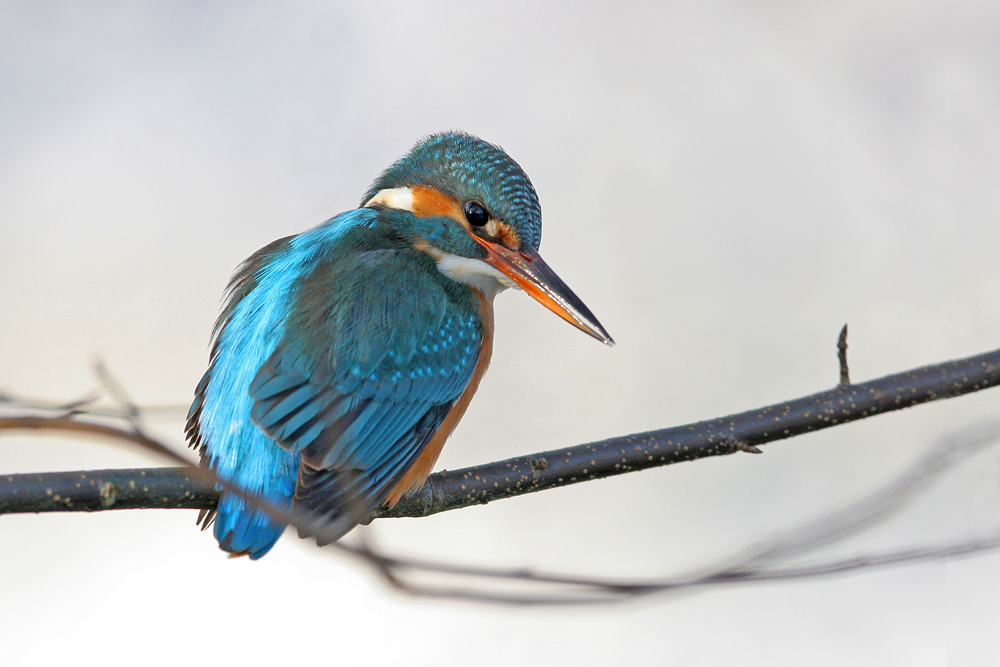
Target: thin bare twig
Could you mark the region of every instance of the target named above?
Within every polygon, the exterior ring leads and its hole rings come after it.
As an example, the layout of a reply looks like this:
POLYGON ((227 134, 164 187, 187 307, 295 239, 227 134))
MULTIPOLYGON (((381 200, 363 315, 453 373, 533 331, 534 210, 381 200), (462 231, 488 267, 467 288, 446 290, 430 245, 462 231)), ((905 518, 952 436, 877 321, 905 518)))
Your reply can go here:
MULTIPOLYGON (((765 546, 748 549, 740 557, 696 574, 649 581, 629 581, 535 572, 525 568, 492 568, 395 557, 382 554, 367 540, 358 545, 333 544, 337 551, 355 556, 373 568, 387 584, 409 594, 428 597, 523 605, 580 604, 602 604, 656 593, 673 592, 732 583, 811 577, 974 553, 1000 546, 1000 533, 977 539, 948 544, 914 547, 811 564, 787 566, 780 564, 781 559, 813 550, 819 546, 844 537, 888 515, 929 482, 939 477, 950 467, 996 441, 1000 435, 1000 425, 993 425, 970 434, 963 435, 935 448, 917 464, 868 498, 774 539, 765 546), (454 580, 519 581, 555 588, 555 592, 522 594, 471 587, 420 584, 406 579, 406 572, 441 574, 454 580)), ((46 419, 46 426, 73 421, 73 432, 116 438, 148 447, 150 443, 146 437, 129 431, 76 421, 71 416, 46 419)), ((271 508, 278 518, 323 536, 322 532, 306 519, 271 508)), ((262 506, 267 504, 236 489, 229 488, 262 506)), ((203 469, 191 469, 199 477, 211 472, 203 469)), ((35 427, 37 422, 21 422, 21 427, 35 427)), ((170 450, 160 442, 154 451, 170 450)), ((0 420, 0 429, 9 425, 0 420)))
MULTIPOLYGON (((425 486, 401 500, 394 508, 381 511, 378 517, 420 517, 528 493, 684 461, 739 452, 760 452, 760 445, 923 403, 983 390, 1000 384, 1000 349, 985 354, 911 370, 864 383, 844 385, 806 397, 726 417, 661 430, 618 437, 582 445, 528 455, 432 475, 425 486)), ((118 505, 104 506, 98 496, 76 486, 81 474, 110 481, 114 475, 127 481, 138 475, 162 479, 164 492, 148 506, 191 508, 190 488, 184 485, 185 470, 149 470, 100 471, 0 477, 0 512, 87 511, 126 508, 118 505), (51 497, 36 491, 51 488, 75 499, 70 505, 51 503, 51 497), (178 492, 172 496, 166 492, 170 475, 176 475, 178 492)), ((198 496, 206 502, 200 509, 211 509, 216 505, 210 487, 198 496)))
MULTIPOLYGON (((351 554, 371 566, 389 585, 413 595, 516 604, 583 604, 611 602, 659 592, 675 591, 738 582, 808 577, 978 552, 1000 546, 1000 533, 957 543, 915 547, 805 565, 784 565, 781 560, 802 555, 854 533, 888 516, 933 479, 939 478, 951 466, 999 439, 1000 424, 940 445, 907 472, 866 499, 746 551, 734 559, 695 574, 650 581, 630 581, 539 573, 525 569, 484 568, 386 556, 365 540, 359 545, 335 543, 336 552, 351 554), (518 593, 486 589, 480 583, 515 581, 543 587, 543 592, 518 593), (447 585, 425 585, 408 579, 407 574, 448 576, 447 585), (459 587, 450 582, 470 578, 475 587, 459 587)), ((868 383, 844 387, 758 411, 684 427, 626 437, 527 457, 536 487, 526 491, 516 486, 512 495, 557 485, 541 477, 566 459, 587 455, 604 459, 610 450, 626 456, 631 450, 621 443, 644 443, 635 449, 662 448, 664 436, 676 450, 671 462, 747 450, 768 441, 924 402, 994 386, 999 381, 998 352, 912 371, 868 383), (691 452, 688 445, 679 450, 684 435, 694 432, 709 436, 691 452), (715 437, 728 424, 728 435, 715 437), (778 432, 772 420, 786 427, 778 432), (808 419, 815 410, 819 421, 808 419), (750 425, 767 426, 753 431, 750 425)), ((188 465, 189 460, 141 431, 139 411, 119 387, 112 390, 124 408, 121 413, 132 428, 126 429, 85 419, 76 407, 57 415, 0 417, 0 429, 43 429, 112 439, 141 446, 188 465)), ((266 512, 323 540, 330 528, 307 517, 283 511, 226 483, 205 469, 187 469, 186 507, 197 507, 213 499, 213 486, 237 493, 266 512)), ((0 498, 13 489, 14 507, 23 507, 16 496, 33 484, 35 493, 54 476, 15 475, 0 477, 0 498)), ((61 473, 76 476, 74 495, 54 494, 51 487, 44 487, 48 505, 63 509, 76 509, 88 473, 61 473)), ((125 506, 134 502, 107 482, 95 486, 101 508, 125 506)), ((147 471, 116 471, 139 474, 144 489, 169 481, 178 473, 173 468, 147 471)), ((463 482, 463 491, 487 481, 467 470, 437 475, 439 484, 447 484, 446 474, 463 482)), ((664 458, 647 466, 651 455, 627 469, 666 464, 664 458)), ((443 499, 443 511, 471 504, 443 499)), ((469 470, 510 467, 512 460, 469 470)), ((0 504, 0 514, 11 505, 10 492, 0 504)), ((575 477, 556 480, 561 483, 584 481, 575 477)), ((586 467, 578 475, 588 476, 586 467)))
MULTIPOLYGON (((466 588, 463 597, 521 604, 570 604, 610 602, 655 593, 671 592, 730 583, 815 577, 978 553, 1000 547, 1000 528, 982 537, 950 543, 916 546, 806 564, 786 564, 789 557, 808 555, 821 547, 840 541, 891 516, 918 493, 959 463, 1000 441, 1000 423, 993 423, 951 436, 932 448, 924 457, 893 480, 865 498, 769 540, 765 544, 748 548, 735 557, 690 574, 656 580, 630 581, 540 573, 524 569, 488 568, 384 557, 372 552, 370 545, 354 548, 372 558, 378 569, 391 572, 394 580, 400 579, 399 574, 409 569, 490 580, 506 579, 556 585, 564 588, 563 597, 485 593, 485 598, 466 588)), ((440 597, 455 594, 455 586, 418 588, 411 584, 407 591, 440 597)))
MULTIPOLYGON (((76 414, 85 414, 90 416, 123 419, 127 419, 128 415, 123 409, 111 407, 99 407, 95 405, 101 398, 101 394, 95 391, 80 399, 69 402, 58 402, 41 399, 23 397, 0 391, 0 409, 12 410, 47 411, 66 412, 76 414)), ((188 412, 188 406, 177 404, 149 405, 144 404, 140 407, 143 417, 157 416, 170 417, 178 416, 182 417, 188 412)))
POLYGON ((840 374, 839 385, 850 385, 850 380, 847 356, 848 343, 847 345, 848 325, 846 322, 839 334, 837 345, 840 374))

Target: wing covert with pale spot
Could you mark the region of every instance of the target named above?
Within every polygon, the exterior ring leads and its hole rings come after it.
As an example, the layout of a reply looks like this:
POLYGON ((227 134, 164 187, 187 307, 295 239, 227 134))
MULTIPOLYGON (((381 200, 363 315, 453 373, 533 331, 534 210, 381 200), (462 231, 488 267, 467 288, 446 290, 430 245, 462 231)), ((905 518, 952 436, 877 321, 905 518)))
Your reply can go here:
POLYGON ((282 448, 302 453, 295 498, 298 507, 328 520, 351 512, 364 520, 421 452, 473 376, 482 343, 482 324, 476 299, 470 290, 441 276, 429 257, 409 248, 399 247, 330 254, 300 283, 284 337, 251 382, 252 420, 282 448))

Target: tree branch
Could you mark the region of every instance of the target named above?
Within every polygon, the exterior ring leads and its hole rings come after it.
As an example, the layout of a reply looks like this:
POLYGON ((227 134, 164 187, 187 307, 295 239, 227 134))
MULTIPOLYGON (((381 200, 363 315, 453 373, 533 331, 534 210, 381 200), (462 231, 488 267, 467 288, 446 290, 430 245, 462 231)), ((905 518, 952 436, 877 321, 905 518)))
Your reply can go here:
MULTIPOLYGON (((378 517, 419 517, 500 499, 653 467, 741 451, 758 452, 760 445, 932 401, 979 391, 1000 384, 1000 349, 980 355, 920 368, 860 384, 842 384, 833 389, 775 405, 709 421, 621 437, 432 475, 422 489, 404 498, 391 510, 383 509, 378 517)), ((219 498, 212 482, 190 468, 154 468, 146 469, 9 475, 0 475, 0 514, 54 511, 97 511, 109 509, 162 508, 211 509, 219 498)), ((139 432, 82 420, 74 414, 51 417, 0 417, 0 429, 57 429, 135 441, 151 440, 139 432)))

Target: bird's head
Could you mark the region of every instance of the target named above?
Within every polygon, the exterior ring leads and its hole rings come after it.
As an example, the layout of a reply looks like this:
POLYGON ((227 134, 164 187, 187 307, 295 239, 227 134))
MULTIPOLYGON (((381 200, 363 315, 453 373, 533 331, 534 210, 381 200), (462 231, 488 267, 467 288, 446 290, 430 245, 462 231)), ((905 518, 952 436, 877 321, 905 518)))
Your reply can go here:
POLYGON ((559 279, 537 253, 541 238, 541 214, 537 193, 521 167, 499 147, 465 133, 443 133, 423 139, 407 154, 383 172, 365 195, 362 206, 380 209, 396 230, 416 247, 432 256, 443 273, 452 279, 471 285, 489 298, 508 286, 521 289, 571 324, 607 344, 613 344, 612 339, 582 301, 559 279))

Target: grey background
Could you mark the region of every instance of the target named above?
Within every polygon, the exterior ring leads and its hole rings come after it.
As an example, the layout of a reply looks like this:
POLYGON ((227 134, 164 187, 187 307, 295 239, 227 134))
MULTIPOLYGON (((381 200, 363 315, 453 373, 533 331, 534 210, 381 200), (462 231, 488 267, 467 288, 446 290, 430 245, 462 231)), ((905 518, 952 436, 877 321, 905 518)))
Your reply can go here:
MULTIPOLYGON (((1000 315, 1000 5, 994 2, 735 2, 663 3, 72 3, 4 2, 0 11, 0 387, 28 396, 68 400, 95 386, 90 363, 100 355, 141 404, 186 403, 206 364, 208 337, 228 275, 254 249, 355 206, 372 178, 424 134, 458 127, 504 146, 534 180, 545 215, 543 254, 619 341, 607 350, 518 293, 500 296, 494 366, 439 463, 448 468, 737 412, 830 387, 837 379, 834 342, 841 324, 850 322, 853 378, 863 380, 996 347, 1000 315)), ((287 535, 263 561, 227 560, 187 511, 0 517, 0 639, 6 664, 271 664, 319 661, 341 664, 512 664, 987 665, 1000 653, 1000 555, 954 560, 818 581, 741 586, 602 609, 516 609, 414 600, 389 591, 364 569, 287 535)), ((369 532, 382 546, 407 554, 599 575, 652 576, 703 564, 874 489, 949 431, 1000 413, 995 390, 771 445, 762 456, 738 455, 619 477, 425 519, 376 522, 369 532)), ((990 453, 879 532, 842 548, 845 553, 973 535, 998 517, 1000 459, 990 453)), ((5 436, 0 444, 0 473, 158 464, 145 455, 86 442, 5 436)), ((156 433, 180 445, 181 419, 156 420, 156 433)))

